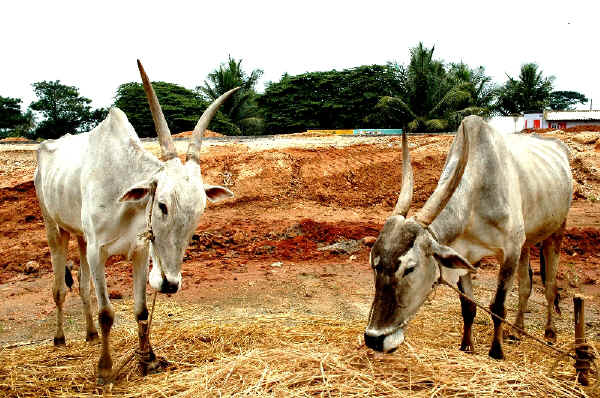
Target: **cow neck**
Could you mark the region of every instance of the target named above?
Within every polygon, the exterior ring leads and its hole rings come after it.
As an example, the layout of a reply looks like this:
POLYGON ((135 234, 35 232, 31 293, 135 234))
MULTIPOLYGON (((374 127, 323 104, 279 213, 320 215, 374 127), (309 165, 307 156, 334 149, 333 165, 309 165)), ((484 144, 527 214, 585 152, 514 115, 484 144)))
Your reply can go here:
POLYGON ((469 212, 464 209, 471 209, 471 204, 466 202, 470 200, 464 198, 458 191, 454 194, 460 194, 452 197, 444 209, 427 228, 427 229, 434 237, 439 244, 449 245, 462 235, 468 226, 469 218, 469 212))

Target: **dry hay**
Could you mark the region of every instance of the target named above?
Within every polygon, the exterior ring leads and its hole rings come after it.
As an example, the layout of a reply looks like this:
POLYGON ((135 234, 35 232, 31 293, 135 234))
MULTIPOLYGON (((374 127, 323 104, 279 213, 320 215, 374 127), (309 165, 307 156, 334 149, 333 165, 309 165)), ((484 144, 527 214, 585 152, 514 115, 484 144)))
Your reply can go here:
MULTIPOLYGON (((408 329, 407 340, 394 354, 384 355, 372 352, 363 345, 364 320, 343 320, 289 313, 285 314, 218 319, 206 313, 197 318, 198 307, 176 305, 159 298, 152 337, 155 352, 171 361, 171 366, 160 373, 142 377, 133 365, 126 366, 114 384, 102 388, 95 385, 94 371, 100 347, 80 341, 72 342, 65 348, 54 348, 49 341, 38 345, 0 350, 0 395, 25 397, 111 395, 127 397, 266 396, 453 396, 584 397, 597 395, 597 390, 578 386, 571 360, 557 359, 531 340, 505 345, 506 361, 493 360, 486 356, 492 328, 487 315, 478 314, 474 326, 475 354, 466 354, 457 349, 462 325, 455 298, 440 298, 438 293, 434 307, 429 302, 408 329)), ((116 327, 112 335, 115 368, 137 344, 135 325, 116 327)), ((130 317, 131 303, 119 303, 115 308, 119 317, 130 317)), ((568 345, 571 332, 560 329, 558 347, 568 345)), ((541 325, 529 329, 538 335, 542 333, 541 325)))

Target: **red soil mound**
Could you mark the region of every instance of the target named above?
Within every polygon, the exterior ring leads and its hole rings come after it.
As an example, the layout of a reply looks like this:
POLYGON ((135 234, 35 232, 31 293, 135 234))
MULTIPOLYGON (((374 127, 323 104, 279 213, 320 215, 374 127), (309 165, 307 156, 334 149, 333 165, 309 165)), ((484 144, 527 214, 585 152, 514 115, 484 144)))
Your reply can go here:
MULTIPOLYGON (((318 259, 333 260, 340 254, 318 251, 321 246, 348 239, 358 240, 366 236, 377 236, 383 221, 396 202, 402 178, 400 142, 392 140, 384 144, 356 145, 347 147, 293 148, 250 152, 247 147, 223 148, 202 155, 202 165, 206 183, 227 185, 235 192, 235 198, 210 207, 195 235, 185 257, 186 262, 194 262, 194 273, 217 264, 224 270, 231 270, 255 259, 267 264, 281 260, 297 261, 318 259), (344 214, 354 214, 349 220, 344 214)), ((24 265, 31 260, 38 261, 42 274, 51 269, 45 232, 33 184, 29 182, 0 189, 0 284, 22 272, 24 265)), ((420 137, 412 141, 416 146, 411 155, 414 170, 415 184, 413 210, 421 207, 436 186, 452 137, 420 137)), ((600 242, 597 229, 568 229, 563 245, 563 253, 571 258, 576 253, 577 257, 567 261, 582 261, 585 256, 590 263, 600 262, 595 250, 600 242)), ((131 265, 113 258, 110 263, 114 272, 125 278, 129 277, 131 265)), ((78 264, 76 245, 73 240, 68 255, 78 264)), ((368 248, 364 247, 358 254, 360 259, 366 259, 368 248)))
POLYGON ((23 137, 7 137, 3 139, 0 139, 0 142, 30 142, 32 141, 28 139, 23 137))
POLYGON ((10 188, 0 189, 0 223, 2 227, 0 231, 0 269, 0 283, 4 283, 13 273, 22 271, 25 264, 32 259, 40 263, 40 269, 47 271, 51 269, 49 251, 45 235, 40 240, 40 235, 45 230, 33 184, 33 180, 10 188))
MULTIPOLYGON (((580 125, 572 127, 561 129, 561 131, 566 132, 576 133, 581 132, 600 132, 600 125, 580 125)), ((528 128, 521 131, 523 133, 536 133, 540 134, 555 131, 558 129, 548 128, 534 129, 528 128)))
MULTIPOLYGON (((207 129, 204 133, 203 137, 223 137, 224 135, 207 129)), ((193 131, 185 131, 187 132, 183 132, 176 134, 174 134, 173 137, 179 137, 177 138, 185 137, 189 137, 192 135, 193 131)))
POLYGON ((577 126, 576 126, 564 129, 563 131, 568 132, 600 132, 600 125, 579 125, 577 126))

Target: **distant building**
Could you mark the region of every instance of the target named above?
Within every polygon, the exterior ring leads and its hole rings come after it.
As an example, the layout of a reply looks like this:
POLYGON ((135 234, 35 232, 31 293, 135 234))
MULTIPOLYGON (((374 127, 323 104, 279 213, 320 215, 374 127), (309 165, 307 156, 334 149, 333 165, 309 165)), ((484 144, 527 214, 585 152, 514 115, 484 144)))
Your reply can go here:
POLYGON ((524 116, 524 128, 538 129, 539 128, 546 128, 563 129, 579 125, 592 124, 596 124, 600 125, 600 110, 575 110, 571 111, 545 111, 542 113, 537 112, 525 113, 524 116))
POLYGON ((531 128, 536 129, 543 128, 547 127, 544 124, 544 114, 539 112, 530 112, 528 113, 524 113, 523 118, 524 116, 524 128, 526 129, 531 128))

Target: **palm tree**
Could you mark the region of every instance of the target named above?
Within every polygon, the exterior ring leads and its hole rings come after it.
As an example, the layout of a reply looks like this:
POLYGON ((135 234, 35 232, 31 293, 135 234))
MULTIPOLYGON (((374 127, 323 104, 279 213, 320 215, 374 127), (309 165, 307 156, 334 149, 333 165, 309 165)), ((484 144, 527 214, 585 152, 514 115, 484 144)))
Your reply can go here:
POLYGON ((448 72, 448 78, 452 86, 460 86, 470 94, 470 102, 466 108, 456 111, 449 115, 453 120, 452 125, 458 125, 463 118, 469 115, 477 115, 485 117, 489 117, 492 113, 494 107, 494 103, 497 96, 498 90, 491 77, 485 74, 485 69, 483 66, 473 69, 462 62, 450 64, 448 72))
POLYGON ((405 92, 403 96, 389 97, 382 97, 375 108, 386 117, 394 119, 410 131, 422 130, 431 131, 440 131, 455 127, 464 116, 471 114, 485 114, 487 109, 477 104, 474 98, 479 97, 483 104, 486 100, 487 90, 491 80, 482 71, 473 71, 465 66, 446 71, 443 61, 433 59, 434 47, 427 49, 421 42, 410 50, 411 57, 410 62, 403 76, 405 92))
POLYGON ((544 77, 537 64, 533 63, 528 63, 521 66, 519 78, 515 79, 509 76, 507 82, 499 89, 498 100, 496 106, 498 112, 504 115, 509 115, 531 111, 540 111, 544 109, 549 105, 553 88, 554 76, 544 77))
POLYGON ((236 87, 241 87, 241 89, 234 93, 230 100, 223 104, 221 110, 238 129, 238 135, 251 135, 259 133, 262 129, 262 118, 259 117, 259 110, 255 103, 256 93, 254 87, 264 72, 259 69, 255 69, 248 76, 243 70, 241 66, 242 60, 237 61, 229 55, 227 62, 222 64, 216 69, 208 75, 208 79, 204 81, 204 85, 196 88, 207 101, 211 102, 226 92, 236 87))

